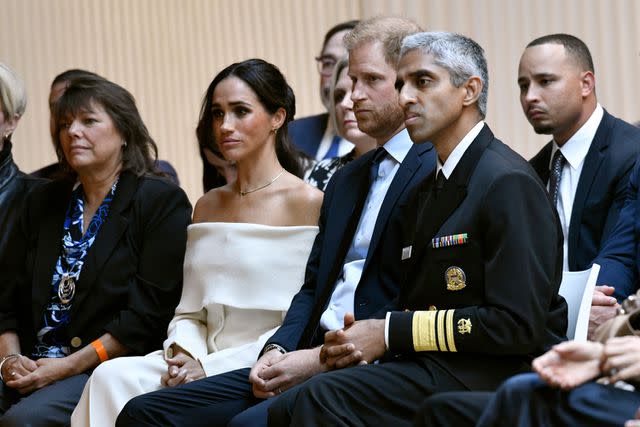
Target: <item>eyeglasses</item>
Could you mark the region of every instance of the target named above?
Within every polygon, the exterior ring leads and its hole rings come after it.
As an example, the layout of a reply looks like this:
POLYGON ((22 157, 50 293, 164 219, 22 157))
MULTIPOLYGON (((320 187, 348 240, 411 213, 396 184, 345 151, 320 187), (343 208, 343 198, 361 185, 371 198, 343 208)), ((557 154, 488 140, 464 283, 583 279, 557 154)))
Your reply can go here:
POLYGON ((331 76, 337 62, 332 56, 320 56, 316 58, 318 71, 321 75, 326 77, 331 76))

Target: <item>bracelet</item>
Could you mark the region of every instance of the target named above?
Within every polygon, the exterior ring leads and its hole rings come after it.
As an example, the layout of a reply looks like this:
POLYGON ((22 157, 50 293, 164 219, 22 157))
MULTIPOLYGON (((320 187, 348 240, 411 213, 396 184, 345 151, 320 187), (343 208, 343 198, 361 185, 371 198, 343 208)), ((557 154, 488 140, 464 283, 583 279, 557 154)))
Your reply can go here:
POLYGON ((102 341, 99 339, 97 339, 92 342, 91 343, 92 348, 93 347, 97 354, 101 363, 104 362, 109 359, 108 353, 107 352, 103 345, 102 341))
POLYGON ((13 353, 5 356, 0 359, 0 379, 4 384, 4 379, 2 373, 2 368, 5 362, 10 359, 17 358, 21 357, 21 354, 17 353, 13 353))
POLYGON ((270 351, 275 349, 276 350, 277 350, 282 354, 288 353, 287 352, 283 347, 279 345, 274 343, 269 343, 271 344, 266 345, 263 350, 261 354, 261 355, 265 354, 270 351))

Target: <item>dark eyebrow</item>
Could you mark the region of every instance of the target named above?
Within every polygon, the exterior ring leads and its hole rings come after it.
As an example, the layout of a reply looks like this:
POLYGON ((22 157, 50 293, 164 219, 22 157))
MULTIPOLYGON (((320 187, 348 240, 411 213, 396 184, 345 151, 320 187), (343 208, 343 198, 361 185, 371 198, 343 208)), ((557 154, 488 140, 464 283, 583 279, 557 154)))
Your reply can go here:
POLYGON ((428 70, 423 69, 419 69, 410 73, 409 74, 408 76, 413 79, 416 79, 425 76, 431 77, 435 78, 436 77, 434 73, 433 73, 428 70))
MULTIPOLYGON (((244 101, 231 101, 233 102, 229 102, 229 105, 233 107, 234 106, 242 106, 251 107, 251 104, 248 103, 244 101)), ((213 103, 212 104, 212 108, 215 107, 220 107, 220 103, 215 102, 213 103)))
POLYGON ((551 73, 537 73, 532 76, 532 78, 536 80, 543 79, 555 78, 559 77, 555 74, 551 73))

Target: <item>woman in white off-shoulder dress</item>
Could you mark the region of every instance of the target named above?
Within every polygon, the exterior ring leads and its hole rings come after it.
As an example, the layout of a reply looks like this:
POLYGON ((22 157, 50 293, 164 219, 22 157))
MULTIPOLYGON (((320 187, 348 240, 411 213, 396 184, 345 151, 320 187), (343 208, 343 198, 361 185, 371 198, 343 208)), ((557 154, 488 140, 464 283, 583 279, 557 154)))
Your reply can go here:
POLYGON ((194 211, 194 224, 189 226, 184 268, 184 281, 181 299, 168 329, 168 336, 163 349, 143 357, 122 357, 107 361, 96 368, 85 387, 81 399, 72 416, 72 426, 113 426, 119 412, 130 398, 165 387, 170 387, 220 373, 253 365, 264 343, 280 324, 293 296, 302 284, 307 260, 316 234, 322 193, 300 180, 301 167, 287 140, 287 124, 295 113, 295 100, 291 89, 278 69, 269 63, 254 59, 230 65, 218 74, 211 83, 203 101, 197 133, 199 138, 209 138, 209 144, 237 166, 237 179, 223 187, 211 190, 198 201, 194 211))

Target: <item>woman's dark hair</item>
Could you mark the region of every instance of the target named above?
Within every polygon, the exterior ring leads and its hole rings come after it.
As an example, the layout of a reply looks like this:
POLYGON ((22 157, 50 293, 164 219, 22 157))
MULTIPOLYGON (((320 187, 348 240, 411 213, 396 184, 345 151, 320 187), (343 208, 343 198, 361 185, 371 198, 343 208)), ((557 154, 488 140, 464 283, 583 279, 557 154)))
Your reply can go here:
MULTIPOLYGON (((227 183, 225 177, 219 173, 217 168, 209 162, 206 156, 205 152, 205 148, 212 150, 212 148, 204 147, 200 144, 199 150, 201 158, 203 165, 203 173, 202 180, 204 193, 207 193, 209 190, 223 186, 227 183)), ((221 154, 217 154, 218 156, 222 158, 221 154)))
POLYGON ((65 160, 60 141, 60 130, 63 123, 83 111, 91 111, 95 104, 102 106, 113 122, 116 129, 126 144, 123 148, 123 162, 122 171, 130 171, 139 176, 148 173, 156 173, 155 166, 157 159, 157 147, 141 118, 133 97, 126 89, 102 77, 96 75, 76 78, 72 80, 62 96, 55 105, 54 111, 55 131, 53 136, 55 148, 59 161, 63 167, 72 177, 75 173, 65 160))
POLYGON ((236 77, 242 80, 252 89, 267 112, 274 114, 279 108, 283 108, 287 114, 283 124, 276 134, 276 154, 281 165, 289 172, 301 178, 304 172, 301 162, 301 158, 290 142, 288 135, 288 124, 293 118, 295 114, 295 95, 285 78, 277 67, 261 59, 250 59, 242 62, 232 64, 217 74, 209 86, 202 102, 199 121, 196 131, 200 149, 208 148, 222 157, 213 136, 213 120, 212 101, 214 90, 221 81, 229 77, 236 77))

